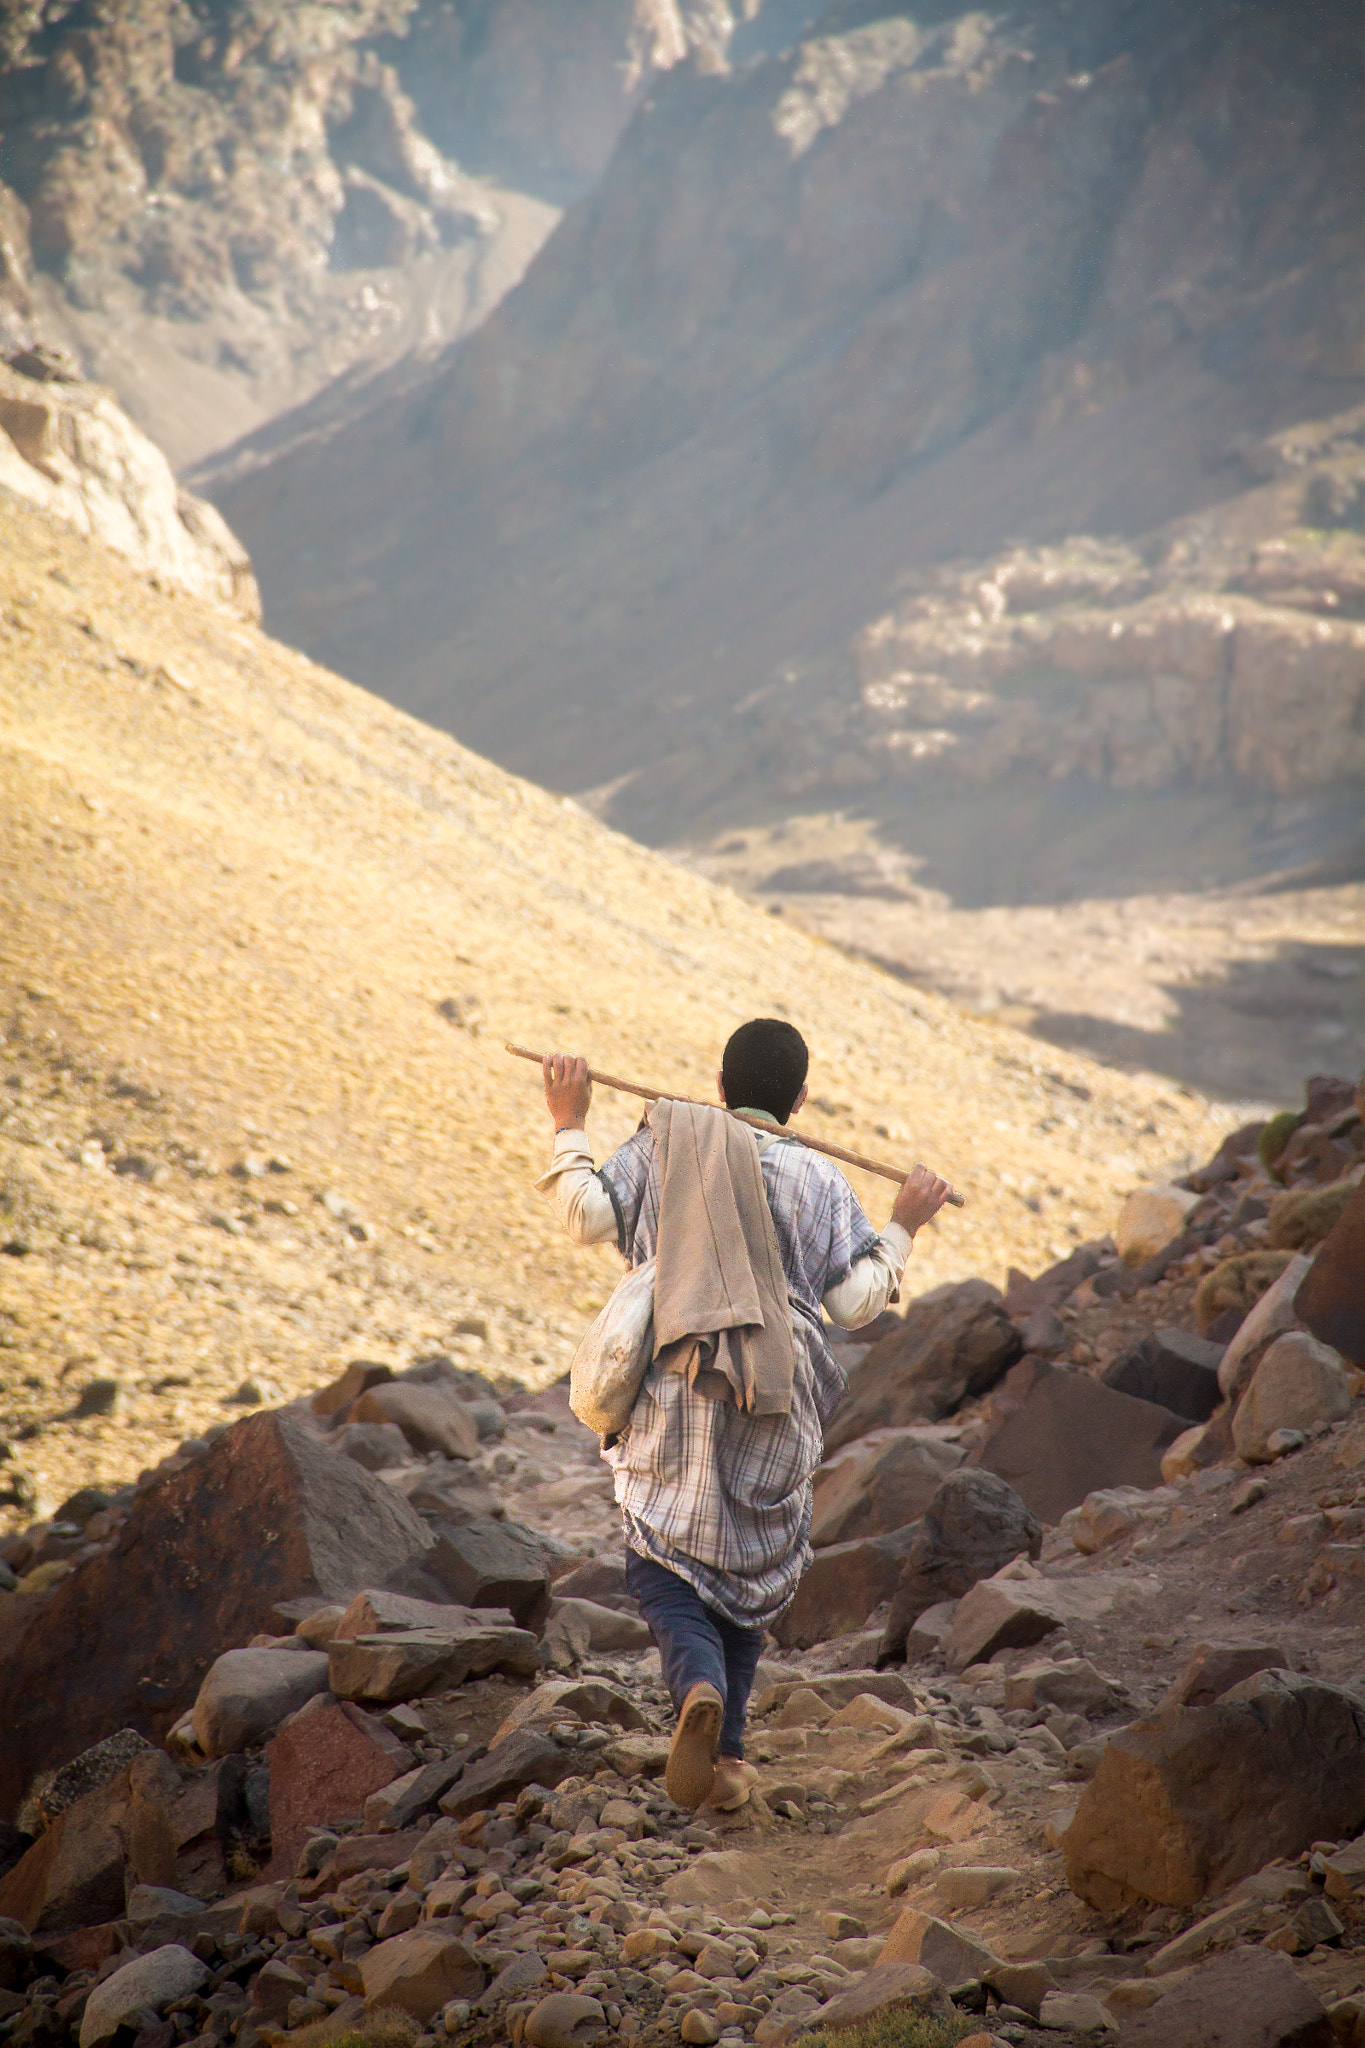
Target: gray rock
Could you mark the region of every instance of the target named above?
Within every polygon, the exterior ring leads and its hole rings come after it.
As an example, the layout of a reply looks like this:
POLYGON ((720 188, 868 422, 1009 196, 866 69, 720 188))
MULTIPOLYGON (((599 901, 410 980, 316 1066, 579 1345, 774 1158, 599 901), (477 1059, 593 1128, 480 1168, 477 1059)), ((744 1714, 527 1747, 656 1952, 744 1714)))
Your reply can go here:
POLYGON ((1125 2015, 1122 2034, 1123 2048, 1334 2048, 1337 2038, 1322 2003, 1296 1973, 1288 1957, 1259 1946, 1240 1945, 1190 1969, 1153 2006, 1125 2015))
POLYGON ((258 1743, 274 1731, 286 1717, 328 1686, 328 1655, 302 1647, 241 1649, 224 1652, 206 1672, 193 1708, 193 1726, 196 1740, 207 1757, 227 1756, 258 1743))
POLYGON ((1293 1330, 1278 1337, 1261 1358, 1232 1420, 1233 1443, 1238 1455, 1249 1463, 1271 1463, 1279 1447, 1274 1441, 1280 1432, 1295 1432, 1305 1439, 1320 1434, 1350 1413, 1353 1397, 1340 1355, 1305 1332, 1293 1330))
POLYGON ((208 1966, 180 1944, 167 1944, 122 1966, 94 1987, 89 1995, 79 2030, 79 2048, 98 2048, 143 2009, 158 2013, 173 2001, 198 1990, 209 1975, 208 1966))
POLYGON ((125 1909, 125 1916, 137 1934, 158 1921, 170 1918, 192 1919, 203 1911, 203 1902, 187 1894, 165 1886, 138 1884, 129 1893, 125 1909))
POLYGON ((1193 1423, 1208 1420, 1222 1399, 1217 1372, 1225 1348, 1192 1333, 1175 1328, 1160 1327, 1112 1363, 1103 1375, 1104 1384, 1118 1391, 1165 1408, 1193 1423))
POLYGON ((367 1705, 386 1705, 449 1689, 496 1669, 525 1679, 540 1669, 537 1640, 527 1631, 513 1627, 472 1625, 413 1629, 371 1634, 333 1643, 329 1653, 329 1687, 339 1698, 367 1705))
POLYGON ((1036 1558, 1042 1545, 1042 1524, 1006 1480, 991 1472, 960 1468, 945 1479, 931 1500, 899 1573, 883 1645, 883 1656, 904 1655, 909 1630, 923 1613, 963 1595, 982 1578, 989 1577, 1022 1553, 1036 1558))
POLYGON ((376 1472, 408 1464, 413 1455, 402 1431, 394 1424, 383 1424, 354 1422, 343 1425, 328 1437, 329 1447, 353 1459, 368 1470, 376 1472))
POLYGON ((532 1532, 516 1522, 489 1519, 471 1522, 460 1528, 440 1527, 433 1550, 422 1560, 425 1572, 441 1583, 456 1601, 471 1607, 507 1607, 521 1627, 539 1628, 549 1608, 549 1577, 541 1547, 532 1532))

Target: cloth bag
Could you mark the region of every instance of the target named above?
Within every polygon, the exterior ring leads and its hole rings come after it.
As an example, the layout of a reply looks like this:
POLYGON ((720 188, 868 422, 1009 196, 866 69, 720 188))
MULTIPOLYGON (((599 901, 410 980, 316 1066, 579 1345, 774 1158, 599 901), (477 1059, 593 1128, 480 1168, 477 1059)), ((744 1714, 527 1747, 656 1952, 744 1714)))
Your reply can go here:
POLYGON ((645 1376, 654 1358, 654 1296, 656 1261, 651 1258, 621 1280, 578 1346, 571 1364, 569 1400, 574 1417, 601 1437, 613 1436, 625 1430, 645 1376))

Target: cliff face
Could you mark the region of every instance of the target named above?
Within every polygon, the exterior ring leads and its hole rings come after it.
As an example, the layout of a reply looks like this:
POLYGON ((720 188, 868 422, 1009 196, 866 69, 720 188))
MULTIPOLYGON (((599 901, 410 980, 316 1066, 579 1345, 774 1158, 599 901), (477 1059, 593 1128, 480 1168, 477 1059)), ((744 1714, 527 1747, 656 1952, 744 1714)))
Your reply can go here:
POLYGON ((656 84, 594 194, 570 211, 517 291, 475 337, 409 389, 218 494, 260 558, 275 627, 528 772, 567 787, 640 777, 680 757, 727 762, 740 735, 734 708, 858 694, 849 642, 935 563, 1087 531, 1132 539, 1237 498, 1253 482, 1235 452, 1294 420, 1339 413, 1365 390, 1365 274, 1353 204, 1365 30, 1344 0, 1246 5, 1014 7, 993 18, 923 9, 845 8, 793 51, 718 75, 676 71, 656 84))
POLYGON ((272 0, 80 0, 70 8, 10 7, 0 25, 0 337, 18 347, 42 335, 72 344, 178 460, 218 447, 363 361, 372 371, 415 345, 434 349, 478 320, 515 279, 555 219, 555 207, 596 175, 653 76, 697 50, 717 62, 733 24, 727 8, 688 15, 671 0, 597 0, 573 10, 573 32, 550 0, 351 0, 327 7, 272 0), (460 168, 467 141, 481 175, 460 168))
POLYGON ((0 496, 24 501, 124 557, 162 588, 216 600, 253 622, 260 618, 259 594, 248 556, 215 507, 179 486, 162 452, 129 420, 106 389, 82 382, 71 363, 52 350, 37 348, 0 354, 0 496))

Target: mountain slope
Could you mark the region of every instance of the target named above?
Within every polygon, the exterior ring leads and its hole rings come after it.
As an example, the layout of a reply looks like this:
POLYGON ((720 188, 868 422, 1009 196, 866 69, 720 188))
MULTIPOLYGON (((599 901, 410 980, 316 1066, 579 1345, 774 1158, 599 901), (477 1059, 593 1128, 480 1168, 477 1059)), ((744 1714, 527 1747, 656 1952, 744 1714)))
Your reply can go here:
POLYGON ((675 73, 658 83, 593 195, 570 211, 521 284, 477 336, 405 387, 262 466, 223 471, 215 495, 258 559, 274 629, 517 768, 564 789, 637 779, 685 748, 725 765, 734 710, 786 680, 839 670, 848 636, 889 605, 899 576, 927 563, 1084 531, 1136 535, 1243 490, 1235 444, 1359 399, 1364 282, 1354 205, 1365 28, 1346 0, 1183 6, 1015 5, 990 18, 935 6, 840 8, 798 49, 719 77, 675 73))
MULTIPOLYGON (((7 505, 0 541, 0 1011, 4 1032, 0 1127, 0 1335, 13 1455, 50 1507, 81 1477, 118 1477, 224 1414, 245 1376, 290 1395, 354 1354, 403 1360, 425 1347, 453 1348, 525 1377, 562 1369, 587 1315, 614 1282, 615 1255, 570 1249, 530 1184, 547 1153, 538 1077, 502 1052, 503 1039, 579 1048, 612 1071, 708 1094, 720 1043, 753 1012, 790 1014, 813 1045, 811 1130, 868 1152, 930 1159, 966 1189, 970 1205, 920 1240, 911 1287, 1039 1263, 1109 1226, 1121 1190, 1211 1146, 1226 1121, 1193 1099, 1139 1085, 955 1011, 782 926, 729 892, 651 854, 206 603, 157 591, 117 560, 27 510, 7 505), (71 1419, 83 1388, 113 1379, 112 1412, 71 1419)), ((639 1105, 605 1095, 589 1124, 601 1152, 633 1129, 639 1105)), ((885 1216, 890 1188, 857 1178, 872 1215, 885 1216)))

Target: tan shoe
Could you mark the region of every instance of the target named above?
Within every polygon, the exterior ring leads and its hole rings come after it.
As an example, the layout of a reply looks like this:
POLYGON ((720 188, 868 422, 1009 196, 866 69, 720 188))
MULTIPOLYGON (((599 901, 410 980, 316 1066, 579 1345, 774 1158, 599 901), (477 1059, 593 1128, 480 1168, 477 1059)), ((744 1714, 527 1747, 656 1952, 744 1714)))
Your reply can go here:
POLYGON ((741 1760, 721 1755, 716 1759, 709 1805, 720 1811, 735 1811, 747 1803, 759 1775, 753 1766, 741 1760))
POLYGON ((679 1713, 665 1770, 665 1786, 670 1798, 679 1806, 695 1811, 712 1791, 715 1773, 715 1760, 723 1714, 723 1702, 717 1688, 702 1680, 689 1689, 679 1713))

